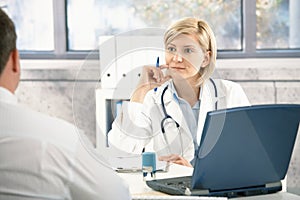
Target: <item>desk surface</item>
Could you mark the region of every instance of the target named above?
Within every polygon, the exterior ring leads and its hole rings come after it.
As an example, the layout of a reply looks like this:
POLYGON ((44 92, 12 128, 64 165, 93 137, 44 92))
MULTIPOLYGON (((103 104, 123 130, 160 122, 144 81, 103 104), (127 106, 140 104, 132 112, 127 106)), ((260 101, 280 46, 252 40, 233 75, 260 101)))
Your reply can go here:
MULTIPOLYGON (((155 191, 147 186, 144 180, 141 172, 139 172, 134 173, 119 173, 120 176, 128 183, 130 191, 130 193, 134 196, 138 195, 139 196, 145 195, 146 196, 167 196, 167 194, 161 192, 155 191)), ((286 192, 279 192, 277 193, 265 195, 261 195, 246 197, 242 197, 236 198, 234 199, 245 200, 300 200, 300 196, 286 192)), ((193 168, 185 167, 180 165, 172 164, 170 167, 168 172, 157 172, 156 174, 156 179, 174 177, 187 176, 191 176, 193 172, 193 168)))

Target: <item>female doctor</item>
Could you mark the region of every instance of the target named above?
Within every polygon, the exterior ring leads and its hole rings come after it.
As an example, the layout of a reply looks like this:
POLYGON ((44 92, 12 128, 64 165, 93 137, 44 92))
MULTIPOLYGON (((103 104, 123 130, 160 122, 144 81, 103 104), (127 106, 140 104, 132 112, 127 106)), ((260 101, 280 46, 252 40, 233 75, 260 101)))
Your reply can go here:
POLYGON ((124 151, 140 154, 143 150, 156 152, 160 160, 166 161, 188 166, 192 166, 190 163, 194 157, 195 149, 197 149, 200 142, 202 132, 207 112, 217 109, 244 106, 249 105, 249 102, 241 87, 237 84, 226 80, 218 80, 210 78, 215 68, 217 48, 214 34, 208 24, 204 21, 194 18, 184 18, 171 25, 164 34, 165 56, 165 64, 156 66, 143 66, 142 75, 139 83, 129 102, 124 102, 120 113, 112 124, 112 129, 109 134, 109 143, 124 151))

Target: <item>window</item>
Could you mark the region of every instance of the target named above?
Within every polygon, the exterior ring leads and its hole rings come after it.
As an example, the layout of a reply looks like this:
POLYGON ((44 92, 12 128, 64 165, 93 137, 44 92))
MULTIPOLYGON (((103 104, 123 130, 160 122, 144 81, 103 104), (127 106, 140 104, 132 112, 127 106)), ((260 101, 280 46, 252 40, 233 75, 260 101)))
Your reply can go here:
POLYGON ((195 1, 172 1, 150 0, 146 1, 134 0, 114 0, 110 1, 102 0, 95 1, 91 0, 84 1, 80 0, 68 0, 68 4, 67 15, 68 15, 69 45, 69 50, 91 50, 97 48, 98 36, 118 34, 139 28, 150 27, 160 27, 164 29, 173 21, 183 17, 193 16, 204 19, 209 22, 215 32, 219 49, 241 50, 241 0, 223 1, 213 1, 209 0, 195 1))
POLYGON ((298 36, 300 12, 300 0, 258 0, 254 1, 242 0, 196 0, 184 1, 178 0, 174 1, 166 0, 113 0, 109 1, 103 0, 42 0, 0 0, 0 5, 12 18, 15 22, 18 36, 18 45, 22 58, 78 58, 83 59, 92 52, 98 51, 98 36, 123 33, 137 28, 152 27, 166 28, 171 22, 182 17, 193 16, 205 19, 214 30, 218 44, 219 58, 271 57, 300 57, 300 40, 298 36))
POLYGON ((20 51, 54 51, 54 45, 53 22, 53 9, 52 0, 42 0, 44 1, 36 0, 28 0, 24 1, 12 0, 8 0, 4 1, 0 1, 0 4, 15 23, 16 27, 16 31, 18 36, 17 46, 20 51))
POLYGON ((298 14, 298 20, 300 16, 299 12, 300 10, 300 2, 296 0, 292 0, 288 1, 284 0, 258 0, 256 4, 257 34, 256 32, 257 37, 256 48, 259 49, 279 49, 300 48, 300 41, 298 35, 298 30, 300 30, 300 24, 296 17, 298 14))

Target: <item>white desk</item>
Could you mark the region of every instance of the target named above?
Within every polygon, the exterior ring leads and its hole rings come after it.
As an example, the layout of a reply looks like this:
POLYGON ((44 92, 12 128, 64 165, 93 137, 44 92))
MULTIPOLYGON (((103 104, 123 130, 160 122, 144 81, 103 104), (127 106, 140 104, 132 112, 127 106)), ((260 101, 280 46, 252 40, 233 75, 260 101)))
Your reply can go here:
MULTIPOLYGON (((161 192, 155 191, 148 187, 143 179, 142 173, 138 173, 119 173, 120 176, 127 182, 129 186, 130 192, 133 196, 135 195, 142 196, 140 195, 151 196, 166 196, 167 194, 161 192)), ((243 197, 235 198, 233 199, 246 200, 300 200, 300 196, 296 195, 286 192, 279 192, 277 193, 265 195, 259 195, 247 197, 243 197)), ((193 169, 193 168, 186 167, 179 165, 173 164, 172 166, 171 164, 168 172, 158 172, 156 173, 156 177, 157 179, 162 178, 177 177, 182 176, 188 176, 192 175, 193 169)))

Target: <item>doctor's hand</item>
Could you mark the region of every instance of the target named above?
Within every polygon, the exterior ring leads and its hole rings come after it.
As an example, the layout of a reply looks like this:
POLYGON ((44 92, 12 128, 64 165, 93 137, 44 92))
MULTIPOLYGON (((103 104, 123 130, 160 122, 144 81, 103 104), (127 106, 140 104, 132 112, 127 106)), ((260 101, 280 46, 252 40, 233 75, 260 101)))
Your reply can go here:
POLYGON ((170 155, 165 156, 161 156, 157 159, 160 161, 163 161, 170 162, 181 165, 189 167, 193 167, 190 163, 190 162, 183 158, 183 157, 176 154, 172 154, 170 155))
POLYGON ((164 76, 164 75, 161 69, 165 65, 163 65, 159 67, 151 66, 144 66, 142 70, 142 74, 141 75, 140 80, 131 98, 131 101, 136 102, 142 103, 146 94, 149 90, 153 89, 161 85, 165 82, 171 78, 168 76, 164 76))

